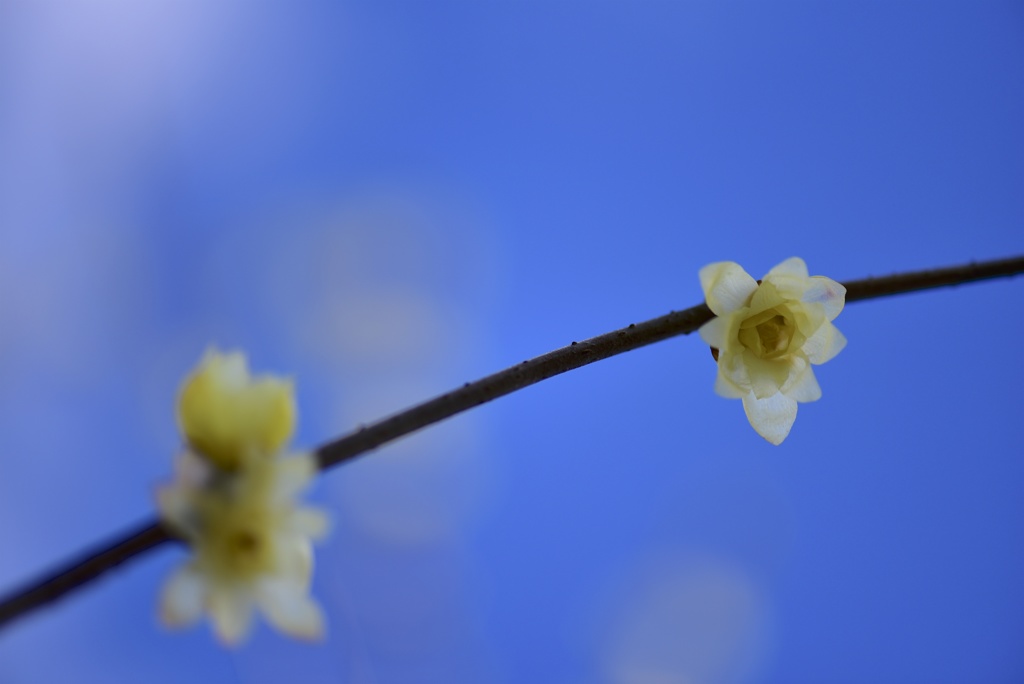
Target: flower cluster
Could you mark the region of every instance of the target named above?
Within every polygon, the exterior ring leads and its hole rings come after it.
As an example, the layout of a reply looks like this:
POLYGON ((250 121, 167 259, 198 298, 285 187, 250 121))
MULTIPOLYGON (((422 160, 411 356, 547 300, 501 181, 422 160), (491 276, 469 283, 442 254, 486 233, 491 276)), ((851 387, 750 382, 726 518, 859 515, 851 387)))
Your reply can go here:
POLYGON ((195 372, 183 384, 178 403, 178 418, 187 446, 176 462, 176 480, 156 493, 163 523, 189 543, 194 555, 166 584, 161 601, 161 619, 170 626, 188 626, 208 612, 218 637, 226 644, 237 644, 247 634, 255 607, 260 609, 272 625, 289 634, 313 639, 323 634, 323 618, 319 608, 308 595, 312 572, 312 540, 326 534, 327 518, 321 511, 298 505, 294 499, 316 474, 316 463, 311 453, 281 457, 294 429, 296 412, 291 382, 273 377, 251 377, 243 354, 208 352, 195 372))
POLYGON ((828 361, 844 348, 847 341, 832 323, 844 306, 846 290, 841 284, 822 276, 809 277, 807 267, 801 258, 793 257, 772 268, 761 281, 756 281, 735 262, 716 262, 702 268, 699 275, 708 307, 718 316, 699 328, 700 336, 713 348, 718 364, 715 390, 725 398, 741 398, 749 422, 760 435, 777 446, 786 438, 796 418, 798 402, 811 402, 820 398, 821 391, 811 367, 828 361))

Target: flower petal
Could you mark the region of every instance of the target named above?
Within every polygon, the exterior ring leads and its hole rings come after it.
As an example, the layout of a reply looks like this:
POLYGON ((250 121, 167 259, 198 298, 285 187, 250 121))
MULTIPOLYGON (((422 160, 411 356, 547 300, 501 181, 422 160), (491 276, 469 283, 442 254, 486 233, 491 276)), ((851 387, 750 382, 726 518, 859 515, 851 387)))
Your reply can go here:
POLYGON ((165 625, 172 627, 183 627, 195 623, 202 615, 206 593, 206 583, 202 575, 190 565, 186 565, 177 570, 165 584, 162 592, 160 604, 160 618, 165 625))
POLYGON ((188 492, 179 486, 171 485, 157 487, 156 494, 156 503, 161 519, 172 524, 178 530, 183 527, 192 509, 192 500, 188 492))
POLYGON ((209 481, 211 474, 211 467, 201 457, 189 450, 182 450, 174 463, 174 473, 176 481, 187 487, 196 488, 203 486, 209 481))
POLYGON ((733 312, 745 306, 749 299, 757 289, 757 282, 735 262, 716 262, 703 267, 698 273, 708 306, 718 316, 733 312))
POLYGON ((282 535, 277 540, 278 557, 277 562, 277 567, 274 574, 276 577, 289 580, 308 588, 311 582, 314 560, 311 541, 305 537, 282 535))
POLYGON ((732 399, 745 397, 748 391, 733 384, 724 374, 719 373, 716 377, 715 385, 714 389, 719 396, 732 399))
POLYGON ((698 332, 701 337, 709 346, 721 349, 726 347, 735 316, 727 315, 714 318, 702 325, 698 332))
POLYGON ((801 300, 810 303, 819 303, 823 305, 825 314, 828 321, 834 320, 843 309, 845 302, 846 288, 841 284, 829 278, 822 276, 815 276, 810 278, 801 300))
POLYGON ((760 358, 750 350, 744 350, 743 357, 749 377, 749 388, 758 399, 769 397, 779 392, 789 379, 791 367, 790 359, 768 360, 760 358))
POLYGON ((251 625, 252 615, 252 602, 248 591, 240 587, 229 584, 220 583, 209 590, 207 604, 216 634, 226 645, 235 645, 242 641, 247 634, 251 625))
POLYGON ((271 376, 250 376, 245 356, 239 352, 222 354, 211 349, 204 357, 198 369, 187 378, 180 391, 178 403, 178 418, 180 426, 190 445, 203 456, 224 470, 232 471, 238 468, 248 452, 253 451, 263 455, 274 455, 288 440, 294 430, 296 411, 292 381, 271 376))
POLYGON ((761 436, 774 445, 779 445, 788 436, 797 414, 797 402, 780 392, 770 397, 759 399, 752 393, 743 398, 744 410, 751 425, 761 436))
POLYGON ((719 374, 724 375, 727 380, 735 386, 743 389, 745 394, 750 391, 751 382, 747 366, 745 364, 745 350, 741 349, 737 351, 732 350, 728 347, 720 349, 718 362, 719 374))
POLYGON ((300 507, 292 511, 288 518, 285 531, 290 534, 307 537, 311 539, 321 539, 326 536, 330 528, 330 519, 324 511, 310 507, 300 507))
POLYGON ((788 302, 785 308, 791 317, 800 333, 803 341, 812 336, 820 327, 828 322, 824 306, 820 303, 811 303, 796 301, 788 302))
POLYGON ((796 257, 792 257, 782 262, 774 267, 766 274, 765 278, 772 276, 791 276, 806 279, 809 274, 807 267, 803 259, 796 257))
POLYGON ((812 336, 805 341, 802 349, 812 364, 822 364, 833 358, 845 347, 847 342, 845 337, 831 322, 825 321, 812 336))
POLYGON ((307 639, 318 639, 324 636, 324 618, 321 610, 317 604, 307 596, 304 587, 293 582, 277 579, 266 579, 257 585, 257 601, 271 624, 280 630, 294 636, 307 639))
POLYGON ((803 369, 796 372, 789 383, 782 390, 783 394, 793 400, 803 403, 817 401, 821 396, 821 390, 814 374, 812 366, 806 362, 803 362, 803 369))
MULTIPOLYGON (((748 317, 755 317, 760 314, 781 305, 786 301, 785 292, 778 287, 779 282, 774 280, 770 281, 766 280, 762 283, 751 297, 748 303, 749 308, 748 317)), ((744 326, 749 325, 749 320, 744 320, 744 326)))
POLYGON ((317 471, 317 467, 314 455, 310 452, 298 456, 286 458, 275 463, 274 493, 278 500, 292 499, 309 485, 317 471))

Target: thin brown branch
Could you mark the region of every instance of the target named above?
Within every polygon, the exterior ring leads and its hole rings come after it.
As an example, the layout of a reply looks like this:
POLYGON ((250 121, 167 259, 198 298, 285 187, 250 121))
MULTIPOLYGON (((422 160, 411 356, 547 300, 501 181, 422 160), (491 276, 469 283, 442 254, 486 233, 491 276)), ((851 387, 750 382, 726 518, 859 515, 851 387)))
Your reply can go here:
POLYGON ((1011 258, 981 262, 972 262, 964 265, 878 277, 871 277, 845 283, 847 290, 846 303, 890 295, 951 286, 995 278, 1014 276, 1024 272, 1024 255, 1011 258))
MULTIPOLYGON (((669 314, 566 346, 478 380, 323 445, 316 452, 321 470, 325 470, 375 449, 387 443, 495 399, 559 374, 672 337, 691 333, 713 317, 705 303, 694 307, 669 314)), ((131 558, 171 540, 171 536, 158 521, 151 521, 124 536, 85 553, 49 575, 12 592, 0 601, 0 628, 28 612, 52 602, 74 589, 84 585, 131 558)), ((846 282, 848 302, 1015 275, 1024 272, 1023 256, 1008 259, 846 282)))
POLYGON ((82 586, 137 555, 171 540, 171 536, 158 521, 151 521, 112 541, 85 552, 78 558, 69 562, 46 576, 14 591, 0 602, 0 626, 36 608, 52 602, 76 588, 82 586))
MULTIPOLYGON (((386 443, 479 405, 554 376, 615 355, 696 330, 713 316, 705 303, 682 311, 674 312, 561 348, 473 382, 320 447, 318 453, 321 469, 326 469, 370 451, 386 443)), ((1024 272, 1024 256, 1008 259, 846 282, 848 302, 999 277, 1010 276, 1024 272)))

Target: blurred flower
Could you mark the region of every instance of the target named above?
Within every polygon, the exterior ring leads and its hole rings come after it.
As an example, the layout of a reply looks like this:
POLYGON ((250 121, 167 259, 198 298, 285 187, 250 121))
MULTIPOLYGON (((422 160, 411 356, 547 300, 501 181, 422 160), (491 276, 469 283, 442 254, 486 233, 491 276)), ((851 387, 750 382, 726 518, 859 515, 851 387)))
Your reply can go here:
POLYGON ((185 381, 180 392, 178 407, 178 423, 189 445, 200 455, 224 471, 235 471, 247 459, 274 456, 291 438, 295 425, 295 405, 291 380, 270 376, 251 376, 245 356, 240 352, 221 353, 211 349, 206 353, 199 366, 185 381))
POLYGON ((821 391, 811 367, 828 361, 843 349, 847 341, 831 322, 843 309, 846 290, 841 284, 822 276, 810 277, 803 259, 793 257, 772 268, 762 281, 756 281, 735 262, 716 262, 702 268, 699 275, 708 306, 717 317, 700 328, 700 335, 712 348, 718 363, 715 391, 726 398, 742 398, 748 420, 759 434, 773 444, 779 445, 788 435, 797 414, 797 403, 815 401, 821 397, 821 391))
POLYGON ((210 353, 204 358, 199 371, 187 379, 178 411, 183 424, 197 430, 188 436, 191 445, 212 444, 220 458, 209 458, 209 452, 184 451, 176 461, 176 480, 156 493, 162 522, 189 544, 195 556, 169 579, 162 593, 161 618, 169 627, 193 624, 207 611, 219 638, 228 645, 240 642, 247 634, 255 607, 260 609, 272 625, 291 635, 310 639, 322 636, 324 619, 318 606, 308 595, 312 572, 311 540, 325 535, 328 520, 321 511, 298 505, 295 499, 318 471, 313 453, 278 459, 282 433, 290 433, 294 415, 290 384, 270 377, 250 382, 243 355, 210 353), (201 416, 199 408, 219 415, 201 416), (220 468, 222 461, 232 466, 230 470, 220 468))

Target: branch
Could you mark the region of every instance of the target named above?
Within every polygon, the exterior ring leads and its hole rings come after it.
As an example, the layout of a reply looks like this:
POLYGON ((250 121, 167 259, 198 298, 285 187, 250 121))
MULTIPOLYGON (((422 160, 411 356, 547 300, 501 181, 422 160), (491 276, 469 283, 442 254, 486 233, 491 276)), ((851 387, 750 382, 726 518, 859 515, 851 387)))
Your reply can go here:
MULTIPOLYGON (((565 372, 672 337, 692 333, 714 316, 704 303, 569 345, 493 374, 356 431, 319 447, 316 452, 320 469, 325 470, 369 452, 387 443, 480 405, 565 372)), ((174 538, 158 521, 152 521, 121 537, 84 554, 47 576, 12 592, 0 601, 0 628, 28 612, 52 602, 128 560, 174 538)), ((1024 256, 847 282, 846 302, 850 302, 1019 274, 1024 272, 1024 256)))
POLYGON ((846 283, 847 293, 845 299, 846 303, 885 296, 951 286, 977 281, 1017 275, 1024 272, 1024 255, 1005 259, 980 262, 971 262, 964 265, 899 274, 875 278, 871 277, 846 283))
POLYGON ((78 558, 67 563, 47 576, 11 593, 0 602, 0 628, 14 619, 34 609, 54 601, 69 592, 91 581, 135 556, 171 540, 170 533, 157 521, 148 523, 117 539, 85 552, 78 558))

